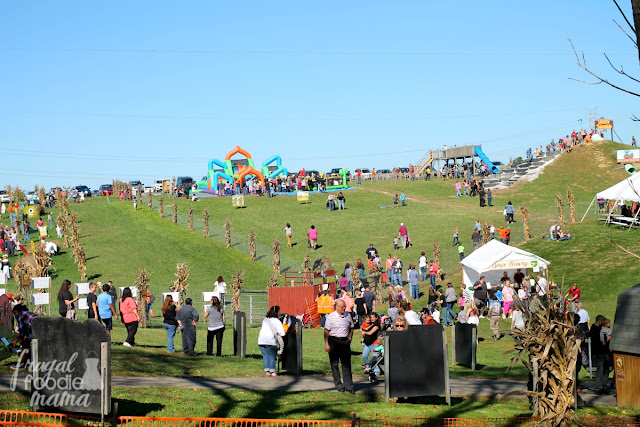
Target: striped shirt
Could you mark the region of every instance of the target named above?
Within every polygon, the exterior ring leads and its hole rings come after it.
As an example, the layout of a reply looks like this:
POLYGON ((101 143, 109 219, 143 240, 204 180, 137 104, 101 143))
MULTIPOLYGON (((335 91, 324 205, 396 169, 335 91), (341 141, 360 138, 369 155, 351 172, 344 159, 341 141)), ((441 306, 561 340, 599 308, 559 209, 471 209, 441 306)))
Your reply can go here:
POLYGON ((345 313, 342 317, 335 311, 326 316, 325 325, 324 329, 329 331, 329 336, 333 337, 342 338, 348 338, 350 332, 354 327, 352 319, 350 314, 345 312, 345 313))

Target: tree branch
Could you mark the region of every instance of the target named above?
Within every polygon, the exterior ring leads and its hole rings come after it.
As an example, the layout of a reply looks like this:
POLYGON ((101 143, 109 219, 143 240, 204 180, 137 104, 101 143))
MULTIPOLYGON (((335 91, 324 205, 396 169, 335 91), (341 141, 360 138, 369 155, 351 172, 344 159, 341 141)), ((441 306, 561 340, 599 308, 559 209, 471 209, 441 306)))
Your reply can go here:
POLYGON ((620 74, 625 76, 634 81, 638 83, 640 83, 640 80, 637 79, 625 73, 621 65, 620 70, 616 69, 616 68, 611 62, 606 53, 604 55, 607 60, 608 61, 610 66, 617 72, 620 74))
POLYGON ((572 42, 570 38, 569 41, 575 54, 578 66, 598 80, 598 83, 589 83, 594 84, 604 83, 609 86, 616 89, 628 94, 640 97, 640 94, 627 90, 612 83, 596 74, 589 69, 586 65, 586 61, 583 53, 581 60, 579 55, 572 42))
POLYGON ((618 4, 616 0, 612 0, 618 9, 622 16, 625 20, 633 32, 635 33, 636 31, 635 27, 631 24, 622 10, 618 4))
POLYGON ((618 21, 613 20, 613 21, 621 30, 631 41, 636 47, 637 48, 638 46, 637 41, 632 38, 617 22, 618 21))

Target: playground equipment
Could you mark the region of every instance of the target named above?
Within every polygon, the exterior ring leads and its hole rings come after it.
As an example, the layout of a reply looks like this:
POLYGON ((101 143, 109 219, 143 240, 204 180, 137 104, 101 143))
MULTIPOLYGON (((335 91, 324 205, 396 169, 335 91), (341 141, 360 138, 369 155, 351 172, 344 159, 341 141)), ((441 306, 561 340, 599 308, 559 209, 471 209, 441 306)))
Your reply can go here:
POLYGON ((437 169, 441 169, 441 162, 446 165, 452 163, 473 161, 474 157, 478 157, 482 162, 486 164, 490 171, 495 174, 499 173, 498 167, 493 164, 483 151, 480 145, 469 145, 465 146, 455 147, 438 150, 432 150, 421 158, 415 167, 416 173, 418 175, 422 174, 430 164, 433 167, 434 162, 437 163, 437 169))
POLYGON ((332 175, 326 177, 326 189, 344 189, 348 188, 348 175, 349 171, 345 167, 339 170, 338 175, 332 175))
POLYGON ((279 175, 288 176, 288 170, 282 166, 281 156, 275 155, 266 160, 261 167, 261 171, 257 170, 250 154, 238 146, 237 146, 226 155, 224 162, 216 159, 209 159, 207 177, 202 181, 198 182, 198 186, 199 190, 213 193, 217 192, 219 182, 228 183, 232 183, 234 188, 245 179, 249 179, 258 178, 263 185, 265 184, 265 177, 271 179, 279 175), (245 156, 247 160, 241 161, 234 161, 230 158, 238 153, 245 156), (223 170, 214 170, 214 165, 222 169, 223 170), (276 166, 270 166, 272 162, 276 162, 276 166))

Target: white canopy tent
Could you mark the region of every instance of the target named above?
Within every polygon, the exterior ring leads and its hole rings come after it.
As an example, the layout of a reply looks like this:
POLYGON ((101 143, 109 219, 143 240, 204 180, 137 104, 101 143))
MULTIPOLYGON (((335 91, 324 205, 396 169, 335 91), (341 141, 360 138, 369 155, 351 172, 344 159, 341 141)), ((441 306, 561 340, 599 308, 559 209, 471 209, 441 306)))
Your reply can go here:
POLYGON ((463 270, 463 281, 466 287, 471 286, 478 280, 480 276, 485 276, 486 282, 492 286, 499 284, 505 270, 512 279, 518 268, 526 275, 528 269, 533 271, 538 270, 542 272, 547 269, 550 262, 536 255, 513 246, 506 245, 496 240, 492 240, 481 247, 462 260, 463 270))
POLYGON ((623 201, 640 202, 640 173, 635 173, 629 177, 610 187, 602 191, 597 193, 583 217, 581 222, 583 221, 589 211, 595 200, 601 198, 605 200, 613 200, 617 202, 623 201))

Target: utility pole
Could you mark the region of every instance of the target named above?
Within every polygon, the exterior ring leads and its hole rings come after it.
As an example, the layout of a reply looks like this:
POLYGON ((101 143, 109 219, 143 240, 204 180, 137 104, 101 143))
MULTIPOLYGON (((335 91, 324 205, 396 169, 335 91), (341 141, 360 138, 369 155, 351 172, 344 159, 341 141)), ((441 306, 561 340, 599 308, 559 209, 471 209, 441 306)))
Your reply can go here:
POLYGON ((594 131, 595 132, 596 130, 597 110, 596 106, 591 108, 587 108, 588 122, 594 131))

